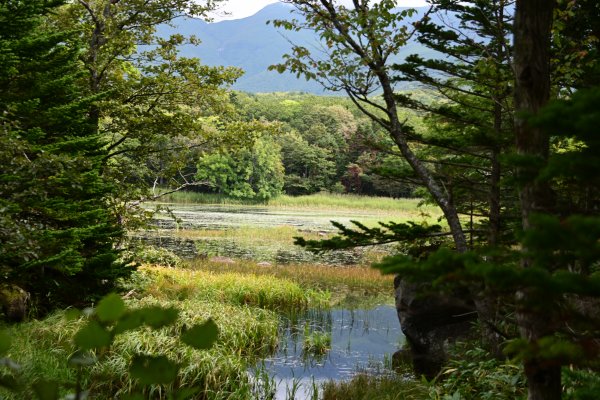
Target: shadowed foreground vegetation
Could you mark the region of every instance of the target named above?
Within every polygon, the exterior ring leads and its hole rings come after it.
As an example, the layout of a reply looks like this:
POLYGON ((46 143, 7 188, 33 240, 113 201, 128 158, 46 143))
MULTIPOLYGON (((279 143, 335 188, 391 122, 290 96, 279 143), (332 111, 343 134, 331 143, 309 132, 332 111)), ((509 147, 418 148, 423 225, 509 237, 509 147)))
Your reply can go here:
MULTIPOLYGON (((392 279, 366 267, 330 267, 303 265, 269 266, 239 261, 231 264, 197 260, 176 268, 147 265, 140 268, 125 285, 127 307, 134 310, 150 306, 179 309, 179 318, 175 324, 157 330, 144 328, 118 335, 111 347, 96 352, 99 362, 81 370, 82 388, 89 389, 95 398, 128 398, 127 394, 140 391, 140 383, 130 375, 129 367, 135 354, 161 354, 182 365, 173 384, 145 388, 146 399, 167 399, 169 391, 193 387, 201 389, 194 399, 272 399, 273 379, 264 371, 254 369, 261 359, 272 353, 277 347, 281 314, 328 307, 333 305, 364 306, 391 300, 392 279), (188 327, 213 319, 219 329, 218 341, 210 350, 199 350, 186 346, 177 339, 188 327)), ((453 349, 453 360, 433 382, 420 381, 407 372, 409 366, 400 366, 400 373, 367 374, 359 372, 351 381, 329 382, 315 387, 323 400, 348 399, 431 399, 481 399, 481 393, 489 394, 491 399, 519 399, 525 397, 525 383, 522 369, 517 364, 491 360, 485 350, 459 345, 453 349)), ((19 375, 23 382, 55 381, 75 384, 78 371, 68 366, 66 360, 75 352, 74 336, 86 323, 87 319, 69 310, 62 310, 44 319, 10 326, 7 333, 14 339, 7 357, 22 365, 19 375)), ((592 372, 566 369, 565 382, 570 389, 565 394, 565 399, 592 399, 599 383, 592 372)), ((320 336, 308 335, 304 347, 317 354, 328 349, 330 337, 324 333, 320 336)), ((33 398, 33 393, 27 390, 15 393, 0 392, 2 398, 10 399, 33 398)))

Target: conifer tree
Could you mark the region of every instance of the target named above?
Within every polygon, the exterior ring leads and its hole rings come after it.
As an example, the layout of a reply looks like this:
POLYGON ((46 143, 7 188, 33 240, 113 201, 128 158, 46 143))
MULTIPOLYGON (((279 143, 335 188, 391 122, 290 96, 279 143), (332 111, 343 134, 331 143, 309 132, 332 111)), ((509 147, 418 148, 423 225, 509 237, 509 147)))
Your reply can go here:
POLYGON ((502 239, 507 240, 507 208, 505 202, 515 203, 514 194, 501 187, 501 181, 510 174, 500 158, 512 149, 512 111, 512 47, 511 43, 514 2, 508 0, 470 1, 434 0, 427 16, 416 23, 415 40, 435 52, 437 58, 425 59, 416 54, 408 56, 405 62, 394 66, 400 75, 395 79, 420 85, 431 91, 437 100, 434 104, 425 102, 412 95, 397 95, 402 106, 426 112, 428 121, 427 134, 415 138, 427 147, 423 157, 436 166, 442 181, 452 197, 460 213, 469 216, 470 246, 485 245, 496 246, 502 239), (482 224, 473 224, 473 217, 482 224))
POLYGON ((119 277, 127 275, 131 269, 115 262, 118 255, 113 246, 124 234, 107 211, 107 200, 114 188, 101 178, 101 162, 106 153, 87 112, 94 99, 81 96, 77 81, 81 78, 82 68, 77 60, 79 49, 70 34, 47 29, 43 19, 63 2, 39 0, 3 0, 0 4, 0 89, 0 164, 2 168, 0 175, 0 266, 3 280, 21 287, 30 292, 40 312, 51 306, 80 303, 92 296, 108 291, 119 277))

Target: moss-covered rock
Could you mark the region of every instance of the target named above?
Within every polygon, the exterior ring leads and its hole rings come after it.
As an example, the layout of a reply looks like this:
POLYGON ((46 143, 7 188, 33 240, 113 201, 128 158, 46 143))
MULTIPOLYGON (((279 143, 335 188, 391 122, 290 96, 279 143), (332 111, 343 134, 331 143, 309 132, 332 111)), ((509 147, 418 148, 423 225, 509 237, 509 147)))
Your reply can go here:
POLYGON ((28 292, 15 285, 5 284, 0 286, 0 305, 4 314, 4 318, 12 322, 19 322, 24 320, 27 314, 27 308, 30 296, 28 292))

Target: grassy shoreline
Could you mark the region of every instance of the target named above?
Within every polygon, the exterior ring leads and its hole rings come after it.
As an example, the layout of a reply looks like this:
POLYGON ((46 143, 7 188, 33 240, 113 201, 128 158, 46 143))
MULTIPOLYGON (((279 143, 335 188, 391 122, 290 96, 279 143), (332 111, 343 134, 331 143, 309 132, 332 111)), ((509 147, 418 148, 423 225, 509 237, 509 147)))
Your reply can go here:
POLYGON ((374 197, 349 194, 318 193, 313 195, 297 196, 282 195, 264 202, 237 199, 221 195, 180 191, 161 197, 157 202, 189 205, 193 204, 216 205, 232 205, 281 208, 286 209, 298 209, 309 208, 313 209, 354 210, 363 210, 405 212, 438 212, 437 207, 430 205, 420 205, 423 199, 413 198, 404 198, 374 197))

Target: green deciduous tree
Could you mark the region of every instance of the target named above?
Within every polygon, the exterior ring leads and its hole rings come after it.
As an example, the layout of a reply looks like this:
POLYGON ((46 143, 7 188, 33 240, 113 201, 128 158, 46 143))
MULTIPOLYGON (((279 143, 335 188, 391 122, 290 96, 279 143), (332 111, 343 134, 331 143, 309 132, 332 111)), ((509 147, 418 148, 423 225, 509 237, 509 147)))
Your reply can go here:
POLYGON ((212 187, 218 192, 234 198, 266 201, 281 194, 284 183, 284 173, 279 146, 272 139, 266 138, 257 139, 251 147, 205 154, 198 160, 196 178, 212 187))
POLYGON ((89 112, 99 131, 106 140, 108 152, 104 160, 103 178, 114 182, 119 189, 112 202, 111 209, 126 226, 138 222, 137 216, 143 215, 139 206, 143 201, 157 198, 165 190, 170 191, 196 185, 193 178, 195 161, 203 151, 224 143, 244 143, 244 133, 253 131, 257 124, 250 121, 248 128, 244 128, 230 102, 230 92, 225 88, 242 74, 238 68, 204 66, 198 59, 179 57, 179 47, 184 44, 199 45, 198 39, 177 34, 169 36, 161 35, 158 29, 183 16, 204 17, 220 1, 164 0, 97 0, 91 1, 77 0, 63 8, 53 21, 56 26, 65 30, 75 30, 86 45, 80 57, 87 71, 87 76, 81 82, 83 89, 92 95, 105 92, 109 95, 91 106, 89 112))
POLYGON ((303 195, 315 193, 330 188, 335 178, 336 171, 333 152, 329 149, 314 145, 312 145, 295 131, 293 131, 282 136, 279 140, 281 144, 283 164, 285 168, 285 183, 284 187, 286 192, 291 195, 303 195))
POLYGON ((411 128, 402 121, 398 110, 399 103, 394 89, 393 74, 390 68, 391 58, 398 54, 411 35, 410 29, 403 23, 404 19, 414 14, 414 10, 395 11, 396 1, 386 0, 376 3, 365 0, 355 1, 351 7, 347 8, 328 0, 316 1, 289 0, 306 20, 278 21, 276 25, 289 29, 310 29, 316 31, 324 44, 322 53, 313 55, 307 47, 295 46, 291 55, 286 55, 284 64, 272 67, 281 72, 287 70, 321 82, 327 90, 344 91, 357 106, 385 130, 401 155, 411 167, 420 183, 427 189, 433 200, 441 209, 448 224, 456 249, 461 252, 466 251, 468 247, 465 234, 455 205, 429 167, 417 155, 411 143, 411 128), (383 102, 372 100, 371 94, 381 90, 383 102))

